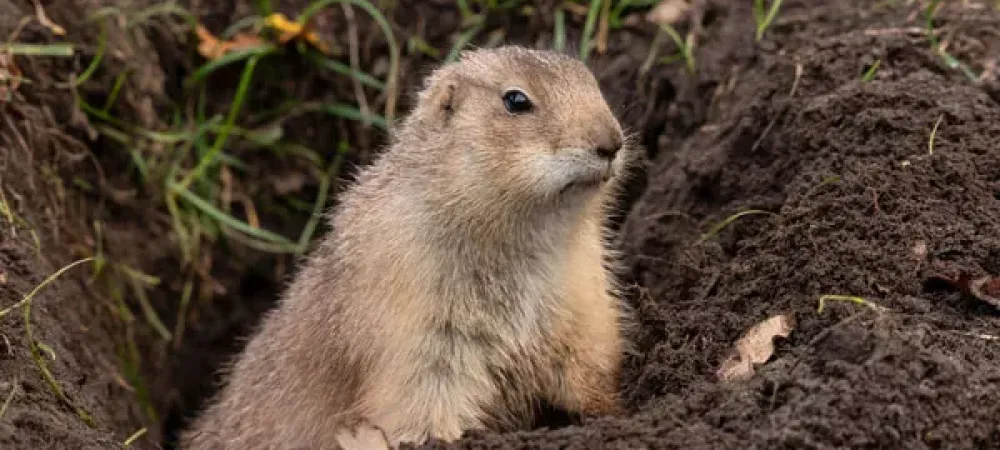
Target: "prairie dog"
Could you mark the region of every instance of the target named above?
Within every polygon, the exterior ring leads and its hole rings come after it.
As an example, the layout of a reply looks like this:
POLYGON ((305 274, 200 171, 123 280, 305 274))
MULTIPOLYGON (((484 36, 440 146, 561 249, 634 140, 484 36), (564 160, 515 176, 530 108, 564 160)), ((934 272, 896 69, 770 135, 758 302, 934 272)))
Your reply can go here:
POLYGON ((626 314, 609 268, 613 258, 605 237, 605 209, 637 153, 607 104, 591 71, 578 60, 552 52, 510 46, 463 52, 458 62, 443 65, 428 76, 411 113, 402 121, 389 148, 359 175, 329 216, 332 230, 300 267, 276 309, 271 311, 227 374, 229 380, 181 439, 182 449, 332 449, 357 427, 368 427, 367 435, 383 436, 388 446, 437 438, 451 442, 470 429, 512 430, 530 423, 539 399, 583 416, 620 413, 623 409, 617 390, 626 314))

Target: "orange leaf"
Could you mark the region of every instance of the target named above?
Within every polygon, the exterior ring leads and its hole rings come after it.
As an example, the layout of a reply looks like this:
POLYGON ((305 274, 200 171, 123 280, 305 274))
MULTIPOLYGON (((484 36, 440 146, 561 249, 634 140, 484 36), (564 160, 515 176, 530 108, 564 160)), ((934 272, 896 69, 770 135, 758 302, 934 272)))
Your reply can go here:
POLYGON ((196 29, 199 40, 198 51, 204 57, 210 60, 214 60, 231 51, 255 47, 264 44, 258 37, 243 33, 237 33, 230 41, 221 41, 217 38, 203 26, 199 24, 196 29))
POLYGON ((298 39, 303 40, 312 45, 324 53, 329 53, 329 49, 321 39, 315 32, 311 31, 312 23, 302 24, 288 20, 284 14, 279 13, 275 13, 265 18, 265 24, 279 32, 278 39, 279 43, 285 44, 294 39, 298 39))

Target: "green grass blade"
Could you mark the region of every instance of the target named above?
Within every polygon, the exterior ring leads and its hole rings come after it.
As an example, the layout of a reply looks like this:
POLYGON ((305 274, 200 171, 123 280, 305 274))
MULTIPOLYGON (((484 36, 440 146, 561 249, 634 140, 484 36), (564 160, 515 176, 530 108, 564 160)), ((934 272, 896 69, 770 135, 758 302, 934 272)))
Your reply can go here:
POLYGON ((71 57, 74 53, 74 48, 72 44, 65 43, 49 44, 4 43, 0 45, 0 53, 6 53, 18 56, 41 56, 64 57, 71 57))
POLYGON ((170 183, 169 186, 172 192, 176 193, 184 200, 213 219, 224 225, 255 238, 285 246, 291 249, 295 249, 295 243, 283 236, 277 234, 248 224, 227 214, 196 195, 192 193, 180 185, 175 183, 170 183))
POLYGON ((457 60, 461 52, 472 39, 481 32, 484 26, 484 25, 481 21, 467 30, 461 33, 449 52, 445 59, 446 62, 453 62, 457 60))
POLYGON ((745 210, 730 216, 713 226, 709 231, 702 235, 696 243, 701 243, 720 232, 723 229, 740 218, 747 215, 762 214, 774 214, 770 212, 762 210, 745 210))
MULTIPOLYGON (((600 11, 602 0, 591 0, 587 15, 583 32, 581 39, 581 44, 579 57, 582 61, 586 61, 588 58, 593 45, 592 40, 598 14, 600 11)), ((603 0, 607 2, 611 0, 603 0)))
POLYGON ((757 27, 756 40, 759 41, 762 39, 764 34, 771 24, 778 12, 782 3, 782 0, 773 0, 769 9, 763 19, 758 21, 757 27))
POLYGON ((363 84, 381 91, 385 90, 385 83, 377 79, 369 74, 362 71, 355 70, 348 65, 332 59, 319 55, 315 52, 308 52, 307 57, 315 64, 323 68, 355 79, 363 84))
POLYGON ((555 12, 554 39, 553 46, 557 52, 563 52, 566 45, 566 36, 565 13, 564 9, 558 6, 555 12))
POLYGON ((277 51, 277 47, 270 44, 262 44, 262 45, 234 51, 223 55, 217 59, 208 62, 192 73, 188 81, 189 84, 200 82, 213 72, 227 65, 242 61, 261 57, 277 51))

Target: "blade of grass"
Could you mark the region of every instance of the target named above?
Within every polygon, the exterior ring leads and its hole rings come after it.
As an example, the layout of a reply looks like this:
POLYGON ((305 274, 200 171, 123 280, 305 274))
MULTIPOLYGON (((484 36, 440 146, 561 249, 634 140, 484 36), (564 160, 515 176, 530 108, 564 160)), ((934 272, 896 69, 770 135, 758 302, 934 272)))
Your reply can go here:
POLYGON ((322 68, 356 79, 363 84, 381 91, 385 91, 385 83, 379 80, 367 73, 360 71, 356 71, 348 65, 332 59, 322 56, 318 52, 310 51, 305 54, 311 61, 322 68))
POLYGON ((190 76, 187 82, 189 86, 202 81, 213 72, 225 66, 245 60, 249 60, 262 57, 275 52, 279 49, 271 44, 262 44, 263 45, 238 50, 227 53, 217 59, 210 61, 197 69, 190 76))
POLYGON ((936 136, 938 128, 944 117, 943 113, 938 117, 933 127, 929 137, 928 144, 928 153, 933 156, 936 136))
POLYGON ((159 280, 153 277, 148 276, 126 266, 119 266, 129 279, 131 286, 146 319, 150 325, 161 337, 164 341, 169 341, 172 337, 170 332, 160 319, 148 298, 145 287, 148 285, 154 286, 159 284, 159 280))
POLYGON ((587 61, 593 45, 592 40, 596 23, 597 17, 600 11, 602 0, 590 0, 590 6, 586 18, 583 33, 581 37, 580 50, 579 58, 583 61, 587 61))
MULTIPOLYGON (((772 0, 769 10, 762 20, 758 20, 756 34, 756 41, 760 41, 763 37, 764 34, 771 24, 778 12, 782 3, 782 0, 772 0)), ((763 0, 758 0, 761 4, 760 8, 763 9, 763 0)), ((755 17, 757 14, 755 11, 755 17)))
POLYGON ((72 44, 63 43, 49 44, 4 43, 0 45, 0 53, 5 53, 17 56, 41 56, 64 57, 71 57, 74 53, 74 48, 72 44))
POLYGON ((146 434, 147 428, 144 427, 138 430, 127 438, 122 444, 124 448, 129 448, 136 441, 141 437, 146 434))
POLYGON ((445 59, 445 62, 453 62, 457 60, 461 52, 472 39, 481 32, 484 27, 484 22, 479 22, 474 25, 459 35, 445 59))
POLYGON ((114 83, 102 108, 101 107, 101 112, 108 114, 110 110, 116 102, 121 89, 122 88, 130 73, 130 69, 127 68, 117 76, 114 83))
POLYGON ((246 28, 256 28, 262 26, 264 23, 264 18, 255 14, 254 16, 245 17, 229 25, 219 36, 222 39, 230 39, 239 31, 246 28))
POLYGON ((175 349, 179 350, 185 328, 187 310, 191 301, 194 286, 193 273, 187 276, 183 289, 177 315, 177 322, 173 331, 174 340, 173 344, 175 349))
POLYGON ((213 219, 229 227, 242 232, 250 236, 266 241, 288 247, 294 249, 295 245, 292 241, 285 237, 263 229, 251 226, 245 222, 228 215, 217 208, 176 183, 170 183, 169 188, 190 204, 200 210, 213 219))
POLYGON ((667 24, 662 24, 660 27, 675 43, 679 50, 681 56, 685 61, 686 67, 690 74, 694 74, 696 69, 693 54, 691 47, 691 41, 693 37, 689 32, 686 39, 682 39, 678 32, 671 26, 667 24))
POLYGON ((743 216, 759 214, 775 214, 768 211, 760 210, 744 210, 728 217, 715 225, 707 232, 700 237, 696 244, 701 243, 705 241, 719 232, 727 226, 743 216))
POLYGON ((32 300, 36 294, 63 274, 74 267, 93 260, 93 256, 78 260, 63 267, 48 277, 31 291, 20 301, 15 305, 0 312, 1 318, 14 307, 22 304, 26 338, 33 359, 46 382, 59 399, 68 407, 76 412, 79 418, 91 428, 97 426, 88 412, 71 401, 48 369, 44 359, 40 353, 39 347, 33 337, 31 322, 31 312, 32 300))
POLYGON ((345 156, 349 149, 347 143, 342 141, 334 160, 330 165, 320 183, 314 207, 310 218, 304 227, 298 242, 298 254, 305 253, 311 240, 316 228, 323 216, 323 213, 328 196, 328 192, 332 179, 339 171, 345 156))
POLYGON ((876 72, 881 63, 881 59, 877 59, 865 72, 862 77, 862 81, 866 83, 870 82, 873 79, 876 72))
POLYGON ((67 271, 78 265, 94 260, 94 257, 88 257, 74 262, 62 268, 50 276, 40 284, 37 286, 18 302, 0 311, 0 318, 5 316, 15 309, 31 302, 33 297, 46 286, 67 271))
POLYGON ((364 115, 357 107, 351 105, 336 103, 326 103, 315 105, 306 105, 300 110, 303 112, 322 112, 351 120, 362 121, 366 120, 379 127, 386 130, 388 129, 388 124, 385 117, 375 114, 364 115))
POLYGON ((879 311, 886 308, 868 301, 862 297, 842 295, 822 295, 819 299, 817 311, 817 314, 822 314, 825 307, 825 303, 828 301, 842 301, 849 302, 868 307, 874 310, 879 311))
POLYGON ((4 403, 0 407, 0 419, 1 421, 6 412, 13 400, 17 391, 19 382, 19 381, 16 375, 11 383, 11 387, 10 391, 5 399, 4 403))
POLYGON ((176 15, 182 17, 188 25, 191 30, 196 29, 198 21, 197 17, 175 2, 171 1, 153 5, 140 11, 127 20, 125 28, 130 29, 145 22, 154 16, 163 15, 176 15))
POLYGON ((564 52, 566 41, 565 10, 561 7, 557 7, 555 13, 554 37, 553 46, 556 52, 564 52))
POLYGON ((93 58, 87 68, 77 77, 72 81, 72 87, 76 87, 81 85, 88 80, 96 71, 103 59, 106 50, 107 40, 107 26, 106 19, 101 18, 104 20, 99 20, 99 28, 98 47, 93 58))

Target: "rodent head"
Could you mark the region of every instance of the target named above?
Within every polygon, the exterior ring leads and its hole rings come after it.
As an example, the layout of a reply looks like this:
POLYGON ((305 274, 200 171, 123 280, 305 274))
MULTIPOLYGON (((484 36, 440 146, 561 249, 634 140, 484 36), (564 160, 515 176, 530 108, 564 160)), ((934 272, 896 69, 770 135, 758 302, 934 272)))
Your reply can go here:
POLYGON ((595 77, 583 63, 568 56, 548 51, 507 46, 463 52, 459 61, 442 66, 429 76, 412 115, 428 141, 447 142, 438 148, 449 178, 457 179, 460 187, 476 186, 510 201, 529 202, 571 198, 588 198, 598 193, 623 171, 629 159, 621 150, 628 147, 622 128, 603 96, 595 77))

